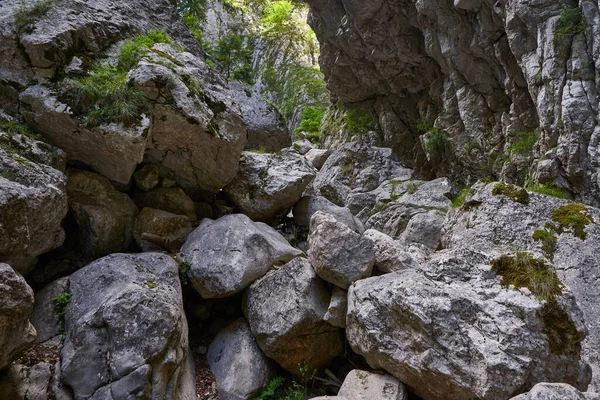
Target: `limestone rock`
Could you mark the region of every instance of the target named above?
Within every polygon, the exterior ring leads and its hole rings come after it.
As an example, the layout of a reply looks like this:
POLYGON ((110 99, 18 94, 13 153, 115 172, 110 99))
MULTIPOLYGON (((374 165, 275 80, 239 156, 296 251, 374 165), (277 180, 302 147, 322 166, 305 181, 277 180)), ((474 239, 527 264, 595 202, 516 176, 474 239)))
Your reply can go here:
POLYGON ((346 377, 337 395, 351 400, 368 399, 393 400, 407 400, 407 394, 403 384, 395 378, 388 375, 377 374, 355 369, 351 371, 346 377))
POLYGON ((216 377, 219 399, 232 400, 253 398, 261 389, 267 385, 275 373, 273 362, 262 353, 255 340, 246 321, 240 318, 219 332, 209 346, 207 358, 211 371, 216 377))
POLYGON ((266 220, 284 212, 295 204, 302 196, 303 191, 315 176, 315 170, 304 158, 290 151, 284 151, 280 154, 265 154, 249 152, 244 152, 241 160, 239 174, 224 190, 231 198, 234 204, 244 213, 254 220, 266 220))
POLYGON ((300 376, 299 366, 307 366, 309 371, 324 366, 342 351, 343 341, 340 330, 323 320, 328 308, 329 294, 307 260, 302 258, 296 258, 279 269, 271 272, 251 285, 246 293, 244 301, 244 312, 257 343, 267 356, 275 361, 285 369, 300 376))
POLYGON ((317 211, 321 211, 330 215, 340 222, 345 224, 354 231, 360 234, 365 230, 360 220, 354 217, 348 208, 338 206, 321 196, 304 196, 294 205, 293 210, 294 222, 298 225, 308 229, 310 225, 310 221, 312 217, 317 211))
POLYGON ((70 214, 73 227, 71 241, 72 239, 77 249, 86 257, 92 259, 98 258, 115 252, 128 251, 133 243, 132 231, 134 219, 138 212, 137 208, 134 203, 126 194, 118 192, 112 185, 108 179, 100 175, 87 171, 70 171, 69 176, 69 182, 67 187, 70 214))
POLYGON ((27 285, 26 281, 7 264, 0 263, 0 370, 7 368, 13 360, 19 357, 23 351, 33 344, 36 337, 36 331, 29 321, 29 318, 33 308, 34 302, 34 297, 32 289, 27 285))
POLYGON ((401 242, 409 244, 414 243, 421 244, 434 251, 439 248, 442 234, 442 229, 444 222, 444 218, 438 212, 432 211, 418 214, 411 218, 400 238, 401 242))
POLYGON ((140 208, 153 208, 169 212, 175 214, 187 216, 190 221, 196 221, 197 217, 196 215, 194 202, 181 188, 163 187, 159 187, 146 192, 144 191, 136 191, 133 195, 133 199, 140 208))
POLYGON ((306 155, 310 150, 314 149, 314 146, 309 140, 305 139, 300 139, 302 140, 295 141, 293 144, 293 148, 301 155, 306 155))
POLYGON ((149 208, 145 208, 137 215, 133 228, 133 236, 138 246, 143 250, 147 250, 154 247, 167 250, 171 252, 175 252, 182 246, 192 229, 190 221, 186 216, 175 214, 160 210, 149 208))
POLYGON ((306 153, 305 157, 316 169, 320 170, 323 166, 331 154, 331 151, 326 149, 312 149, 306 153))
POLYGON ((339 222, 332 216, 319 211, 311 217, 310 230, 308 239, 309 245, 309 258, 316 272, 321 278, 346 290, 353 282, 371 275, 375 259, 373 244, 369 239, 358 234, 344 224, 339 222))
POLYGON ((22 364, 17 364, 13 365, 6 371, 0 374, 0 397, 7 399, 48 400, 48 390, 52 376, 52 365, 46 362, 42 362, 29 367, 22 364))
POLYGON ((195 399, 193 368, 188 353, 188 329, 182 302, 182 296, 177 263, 169 256, 157 253, 144 253, 132 255, 115 254, 100 259, 73 274, 70 279, 70 291, 72 295, 65 318, 67 335, 62 354, 62 379, 73 391, 75 398, 115 398, 124 398, 133 393, 149 398, 195 399))
POLYGON ((324 317, 324 320, 334 326, 342 328, 346 328, 347 300, 347 292, 344 290, 334 286, 331 298, 327 312, 324 317))
POLYGON ((373 243, 375 254, 375 261, 374 268, 380 273, 390 273, 409 268, 417 268, 420 260, 412 256, 406 251, 403 250, 401 244, 385 234, 373 229, 370 229, 364 232, 364 236, 370 239, 373 243))
POLYGON ((69 277, 63 277, 49 284, 35 294, 35 304, 30 319, 32 324, 37 332, 37 341, 42 343, 61 334, 61 324, 56 312, 55 298, 68 291, 69 277))
POLYGON ((199 227, 190 234, 182 249, 190 268, 188 275, 192 286, 205 298, 218 298, 230 296, 241 291, 257 279, 265 275, 270 268, 277 265, 281 265, 303 253, 299 250, 294 248, 284 239, 282 235, 267 225, 259 222, 254 222, 241 213, 223 217, 215 221, 207 219, 203 220, 199 227))
POLYGON ((596 400, 600 399, 600 394, 587 392, 583 393, 568 384, 560 383, 539 383, 532 388, 528 393, 522 394, 512 398, 511 400, 591 400, 596 400))
POLYGON ((134 174, 134 178, 136 185, 139 189, 144 191, 148 191, 158 186, 160 180, 160 176, 159 174, 160 170, 158 165, 154 164, 147 164, 139 170, 134 174))

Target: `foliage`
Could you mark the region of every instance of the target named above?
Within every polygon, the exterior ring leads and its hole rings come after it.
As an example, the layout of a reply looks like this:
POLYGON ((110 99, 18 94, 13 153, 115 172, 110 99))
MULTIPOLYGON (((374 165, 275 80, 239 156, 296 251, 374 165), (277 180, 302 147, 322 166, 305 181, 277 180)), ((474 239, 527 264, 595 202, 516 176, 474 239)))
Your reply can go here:
POLYGON ((417 130, 424 135, 424 142, 425 146, 429 153, 436 154, 440 154, 444 152, 447 144, 449 141, 447 134, 443 130, 439 128, 434 126, 426 121, 422 119, 417 123, 417 130))
POLYGON ((554 184, 536 184, 529 187, 528 188, 530 191, 558 198, 573 200, 573 194, 566 189, 559 187, 554 184))
POLYGON ((54 300, 56 315, 61 321, 65 319, 64 318, 66 314, 66 308, 70 301, 72 296, 70 293, 66 292, 63 293, 55 297, 54 300))
POLYGON ((244 38, 241 34, 234 32, 230 32, 220 39, 217 47, 213 52, 215 59, 222 65, 226 72, 228 79, 237 79, 251 85, 253 84, 252 58, 254 47, 251 40, 244 38))
POLYGON ((298 125, 295 130, 295 133, 306 132, 311 139, 311 133, 312 135, 316 134, 317 141, 318 139, 322 121, 325 115, 326 109, 322 108, 318 108, 311 106, 305 107, 301 116, 300 121, 298 125))
POLYGON ((53 7, 54 0, 36 0, 30 3, 22 1, 17 5, 14 11, 15 21, 18 30, 22 30, 25 26, 30 25, 43 16, 53 7))
POLYGON ((316 40, 314 33, 303 18, 299 11, 306 7, 302 2, 293 3, 291 0, 271 1, 263 10, 260 22, 262 37, 268 40, 280 42, 285 41, 303 46, 310 46, 314 44, 316 40))
POLYGON ((589 224, 595 222, 592 216, 590 215, 587 207, 578 203, 572 203, 559 207, 552 212, 552 220, 558 224, 558 233, 566 232, 570 232, 575 236, 582 240, 587 239, 587 234, 585 231, 585 227, 589 224))
POLYGON ((265 400, 276 399, 276 396, 286 381, 285 377, 278 376, 278 377, 272 379, 267 386, 261 393, 259 396, 254 398, 253 400, 265 400))
POLYGON ((306 363, 303 367, 299 365, 300 380, 294 379, 290 385, 284 385, 287 379, 283 377, 277 377, 271 380, 268 385, 259 396, 254 398, 253 400, 301 400, 305 399, 308 393, 308 386, 315 380, 316 370, 310 371, 306 363))
POLYGON ((465 201, 471 190, 470 186, 464 189, 456 196, 452 202, 452 207, 455 208, 461 207, 465 201))
POLYGON ((14 121, 10 121, 5 119, 0 116, 0 130, 4 131, 10 134, 18 134, 27 136, 32 139, 39 141, 43 141, 43 137, 32 128, 25 124, 19 123, 14 121))
POLYGON ((154 30, 148 33, 148 35, 138 35, 133 39, 128 39, 120 46, 118 54, 117 69, 120 71, 129 71, 137 66, 138 62, 146 53, 148 49, 158 43, 163 43, 172 44, 172 42, 168 35, 163 31, 154 30))
POLYGON ((509 198, 514 201, 525 205, 529 204, 529 196, 528 192, 524 189, 511 184, 500 182, 495 185, 491 193, 495 196, 499 195, 503 195, 509 198))
POLYGON ((545 228, 546 229, 541 229, 535 230, 532 236, 533 239, 541 243, 542 250, 545 252, 548 257, 552 257, 553 254, 556 248, 557 242, 558 240, 553 231, 545 228))
POLYGON ((183 253, 182 253, 175 255, 174 258, 178 265, 179 275, 180 280, 183 285, 188 284, 188 279, 187 275, 190 269, 190 266, 185 257, 183 253))
POLYGON ((372 116, 366 113, 356 109, 349 109, 345 114, 343 118, 343 122, 345 125, 347 131, 352 135, 364 135, 375 127, 375 122, 372 116))
POLYGON ((581 9, 576 7, 572 8, 564 9, 561 13, 558 20, 556 27, 554 39, 555 42, 559 41, 565 37, 584 32, 586 26, 583 20, 583 15, 581 9))
POLYGON ((206 22, 206 16, 207 0, 177 0, 176 3, 177 10, 181 16, 190 16, 195 17, 197 21, 206 22))
POLYGON ((539 131, 533 131, 521 133, 517 135, 516 139, 508 149, 508 155, 515 155, 513 154, 524 156, 530 155, 534 146, 537 142, 539 138, 539 131))

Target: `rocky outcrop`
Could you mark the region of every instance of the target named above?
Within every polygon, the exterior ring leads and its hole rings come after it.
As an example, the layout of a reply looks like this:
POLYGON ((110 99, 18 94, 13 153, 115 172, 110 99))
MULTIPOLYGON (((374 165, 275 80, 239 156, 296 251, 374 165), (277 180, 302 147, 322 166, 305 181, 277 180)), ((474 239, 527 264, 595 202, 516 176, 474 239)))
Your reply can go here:
POLYGON ((275 372, 273 362, 263 354, 253 337, 247 322, 240 318, 219 332, 208 348, 207 358, 210 368, 217 381, 219 399, 228 400, 233 400, 253 398, 259 391, 269 383, 275 372))
POLYGON ((277 154, 266 154, 250 152, 244 152, 240 164, 240 169, 237 176, 224 190, 231 198, 237 208, 254 220, 266 220, 286 211, 300 199, 304 190, 315 176, 315 170, 304 158, 290 150, 277 154))
POLYGON ((135 393, 149 398, 196 399, 193 381, 193 366, 188 354, 188 328, 182 302, 177 263, 167 255, 156 253, 143 253, 135 255, 116 254, 104 257, 71 275, 69 288, 72 296, 68 305, 65 318, 67 335, 62 353, 62 380, 72 389, 76 399, 123 398, 135 393))
POLYGON ((388 375, 377 374, 355 369, 351 371, 346 377, 337 395, 351 400, 366 399, 395 400, 407 400, 407 394, 403 384, 395 378, 388 375))
POLYGON ((130 250, 133 243, 133 227, 134 219, 138 213, 138 209, 134 203, 126 194, 118 192, 106 177, 87 171, 70 171, 67 189, 69 204, 70 240, 73 246, 87 258, 94 259, 116 252, 124 252, 130 250))
POLYGON ((191 233, 183 247, 182 251, 189 266, 188 277, 193 288, 205 298, 215 298, 228 297, 241 291, 257 279, 265 275, 273 266, 281 265, 302 254, 300 250, 294 248, 286 241, 282 235, 267 225, 259 222, 254 222, 241 213, 223 217, 215 221, 207 219, 203 220, 199 227, 191 233))
POLYGON ((600 394, 587 392, 583 393, 569 385, 561 383, 541 383, 536 385, 527 393, 512 398, 511 400, 561 400, 565 399, 574 400, 596 400, 600 399, 600 394))
POLYGON ((332 292, 331 298, 327 312, 324 317, 324 320, 334 326, 346 329, 347 301, 347 291, 344 290, 338 287, 334 286, 332 292))
POLYGON ((310 225, 310 221, 313 215, 319 211, 323 212, 332 216, 338 221, 348 226, 349 228, 358 233, 362 233, 364 230, 362 223, 356 218, 352 214, 348 208, 338 206, 321 196, 304 196, 295 204, 292 211, 295 223, 301 227, 308 230, 310 225))
POLYGON ((277 270, 271 272, 251 285, 246 293, 244 301, 244 312, 257 343, 267 356, 275 361, 285 369, 297 375, 301 375, 301 367, 310 371, 324 366, 342 351, 343 341, 340 330, 323 320, 328 308, 330 296, 308 261, 302 258, 297 258, 277 270))
POLYGON ((305 157, 316 169, 320 170, 323 166, 331 154, 331 150, 325 149, 312 149, 306 153, 305 157))
POLYGON ((32 345, 36 337, 36 331, 29 321, 30 315, 33 309, 34 301, 34 297, 32 289, 27 285, 26 281, 7 264, 0 263, 0 370, 7 368, 13 360, 20 356, 22 352, 32 345))

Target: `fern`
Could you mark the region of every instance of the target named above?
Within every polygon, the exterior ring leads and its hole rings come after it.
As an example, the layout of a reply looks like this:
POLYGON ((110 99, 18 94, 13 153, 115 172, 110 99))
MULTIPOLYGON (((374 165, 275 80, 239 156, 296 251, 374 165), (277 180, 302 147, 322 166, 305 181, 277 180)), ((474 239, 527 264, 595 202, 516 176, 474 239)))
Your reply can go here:
POLYGON ((283 386, 286 381, 285 377, 278 376, 270 381, 267 386, 259 396, 254 398, 253 400, 268 400, 273 399, 279 389, 283 386))

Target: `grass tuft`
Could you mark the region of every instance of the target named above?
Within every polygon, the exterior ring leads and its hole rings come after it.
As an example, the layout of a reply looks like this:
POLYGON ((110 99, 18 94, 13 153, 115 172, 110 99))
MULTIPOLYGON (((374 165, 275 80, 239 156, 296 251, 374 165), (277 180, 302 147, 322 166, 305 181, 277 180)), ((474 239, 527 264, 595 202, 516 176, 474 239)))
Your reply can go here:
POLYGON ((455 208, 461 207, 465 201, 471 190, 471 186, 464 188, 457 196, 456 196, 452 202, 452 207, 455 208))
POLYGON ((536 193, 547 195, 553 197, 572 200, 573 199, 573 195, 569 190, 559 187, 554 184, 536 184, 528 187, 528 191, 529 190, 536 193))
POLYGON ((37 20, 45 15, 53 7, 54 0, 37 0, 31 3, 27 3, 23 1, 18 4, 14 11, 15 21, 18 30, 21 30, 27 26, 33 24, 37 20))
POLYGON ((491 193, 495 196, 499 195, 503 195, 507 197, 516 202, 526 205, 529 203, 529 196, 528 192, 524 189, 511 184, 500 182, 495 185, 491 193))
POLYGON ((558 233, 567 232, 571 232, 576 237, 582 240, 587 239, 587 234, 585 231, 585 227, 591 223, 595 222, 592 216, 590 215, 587 207, 578 203, 572 203, 559 207, 552 212, 552 220, 558 224, 558 233))

